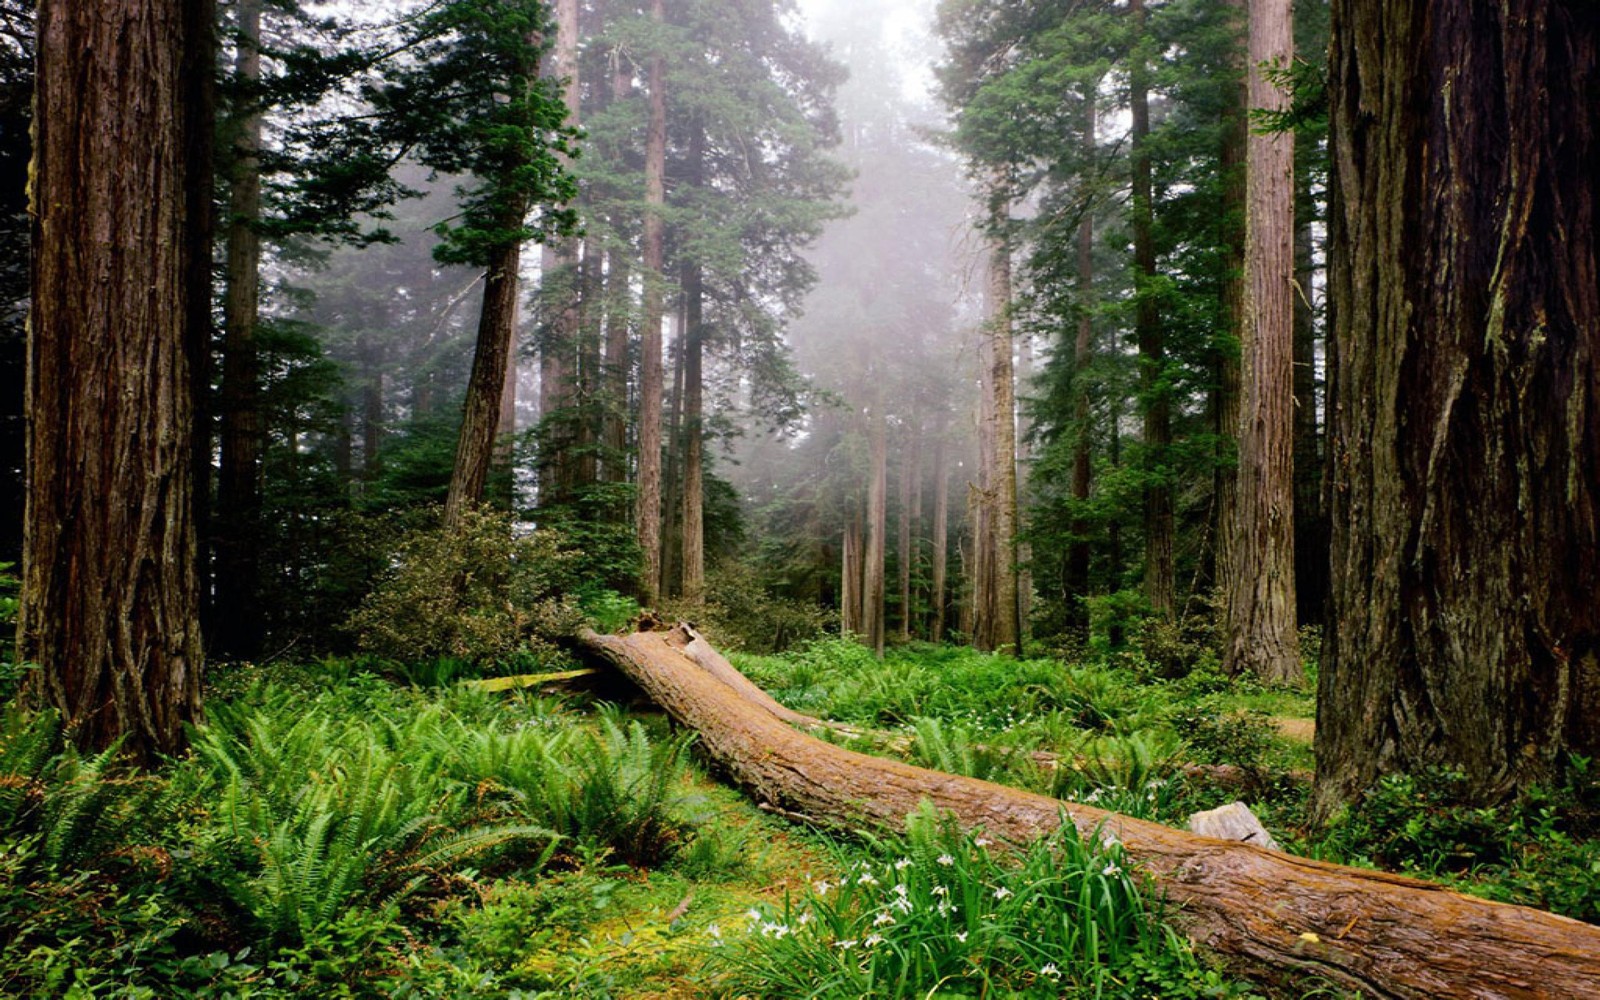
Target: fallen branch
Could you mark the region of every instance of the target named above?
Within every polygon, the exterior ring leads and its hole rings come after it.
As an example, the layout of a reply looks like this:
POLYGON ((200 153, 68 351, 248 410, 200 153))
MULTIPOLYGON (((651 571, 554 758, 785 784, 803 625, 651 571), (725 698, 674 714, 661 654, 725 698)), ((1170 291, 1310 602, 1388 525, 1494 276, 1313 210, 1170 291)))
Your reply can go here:
POLYGON ((1122 842, 1131 858, 1156 878, 1193 939, 1217 952, 1269 968, 1317 974, 1381 998, 1600 998, 1600 928, 1539 911, 1468 897, 1416 879, 1304 859, 1240 843, 1212 839, 1027 792, 850 751, 797 731, 773 709, 756 710, 756 702, 772 700, 736 671, 686 652, 699 638, 682 628, 619 637, 586 633, 579 641, 585 650, 617 668, 676 720, 700 733, 700 745, 734 781, 777 810, 844 824, 897 830, 924 799, 969 827, 1022 844, 1058 826, 1064 814, 1084 836, 1113 836, 1122 842))

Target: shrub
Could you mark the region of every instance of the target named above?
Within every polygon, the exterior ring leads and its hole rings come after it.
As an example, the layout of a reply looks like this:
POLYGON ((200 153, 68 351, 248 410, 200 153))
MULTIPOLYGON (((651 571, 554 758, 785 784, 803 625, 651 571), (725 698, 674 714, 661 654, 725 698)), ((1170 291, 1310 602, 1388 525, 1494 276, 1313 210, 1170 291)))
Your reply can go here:
POLYGON ((763 654, 781 653, 824 638, 827 630, 837 624, 837 614, 809 600, 776 596, 765 587, 754 568, 743 562, 728 560, 718 563, 708 574, 705 598, 696 604, 663 604, 662 611, 668 617, 680 617, 693 620, 724 650, 763 654))
POLYGON ((399 662, 451 658, 483 662, 503 661, 522 651, 553 657, 552 638, 572 631, 582 620, 570 593, 570 553, 563 551, 558 537, 547 531, 519 534, 507 516, 482 509, 465 514, 457 527, 419 530, 404 537, 393 557, 391 573, 376 586, 347 624, 362 649, 399 662))

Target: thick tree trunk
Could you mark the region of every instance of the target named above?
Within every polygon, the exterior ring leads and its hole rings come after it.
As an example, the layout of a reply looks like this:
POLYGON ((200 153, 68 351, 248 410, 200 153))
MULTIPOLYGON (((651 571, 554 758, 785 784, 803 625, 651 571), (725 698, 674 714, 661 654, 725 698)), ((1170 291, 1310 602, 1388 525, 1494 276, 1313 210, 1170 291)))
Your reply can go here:
POLYGON ((626 483, 628 475, 626 415, 629 401, 629 325, 632 304, 631 285, 631 263, 626 253, 613 250, 608 253, 607 306, 603 367, 602 471, 605 482, 626 483))
POLYGON ((947 464, 948 442, 942 418, 935 439, 934 487, 935 491, 931 547, 931 589, 932 619, 930 638, 934 643, 943 642, 946 623, 948 553, 949 475, 947 464))
POLYGON ((911 638, 913 629, 912 596, 913 564, 915 560, 913 527, 916 520, 919 495, 921 426, 913 419, 906 424, 910 440, 904 443, 900 456, 898 490, 899 512, 897 523, 897 557, 900 640, 907 643, 911 638))
MULTIPOLYGON (((1328 583, 1327 526, 1322 502, 1323 484, 1322 442, 1316 403, 1316 319, 1310 297, 1314 290, 1315 251, 1311 221, 1315 210, 1310 188, 1309 170, 1297 167, 1294 318, 1294 483, 1295 583, 1297 622, 1303 626, 1323 623, 1328 583)), ((1304 142, 1297 145, 1297 156, 1304 150, 1304 142)))
MULTIPOLYGON (((492 248, 486 274, 473 362, 443 519, 448 527, 457 524, 464 513, 482 502, 495 449, 506 370, 514 335, 522 243, 514 242, 492 248)), ((522 224, 522 213, 501 221, 510 230, 522 224)))
MULTIPOLYGON (((1086 195, 1078 230, 1076 252, 1078 309, 1073 352, 1073 468, 1071 486, 1072 496, 1080 512, 1072 521, 1066 569, 1066 590, 1069 627, 1085 641, 1089 638, 1087 599, 1090 593, 1090 524, 1080 511, 1086 508, 1091 493, 1092 449, 1089 371, 1093 358, 1093 337, 1095 304, 1093 247, 1094 225, 1092 202, 1086 195)), ((1092 162, 1097 154, 1095 93, 1097 81, 1085 88, 1082 146, 1086 162, 1092 162)))
POLYGON ((852 509, 847 512, 841 546, 841 572, 840 601, 841 631, 847 634, 861 635, 863 631, 862 598, 863 534, 859 510, 852 509))
POLYGON ((673 382, 667 405, 667 421, 666 440, 668 444, 664 458, 663 491, 662 507, 664 523, 661 562, 661 590, 663 594, 676 597, 682 595, 682 522, 680 513, 681 495, 681 466, 683 450, 681 437, 685 349, 684 316, 681 303, 677 319, 677 333, 672 342, 673 382))
POLYGON ((887 418, 881 379, 874 379, 876 389, 871 409, 869 437, 870 462, 867 501, 867 534, 864 571, 862 637, 880 658, 883 654, 885 639, 885 569, 887 518, 887 418))
MULTIPOLYGON (((661 414, 663 398, 662 331, 664 304, 663 276, 666 130, 665 58, 659 51, 650 56, 648 73, 649 101, 645 165, 645 205, 642 236, 643 292, 640 355, 639 405, 637 429, 638 453, 636 527, 641 554, 640 601, 646 608, 654 604, 661 590, 661 414)), ((651 19, 659 29, 665 22, 663 0, 651 0, 651 19)))
POLYGON ((1600 160, 1600 25, 1589 3, 1512 0, 1466 6, 1390 0, 1336 0, 1331 11, 1330 85, 1333 156, 1330 293, 1333 309, 1330 467, 1333 580, 1327 648, 1320 679, 1315 803, 1324 816, 1359 796, 1379 774, 1445 764, 1460 769, 1475 793, 1486 801, 1548 780, 1566 754, 1600 753, 1600 444, 1600 255, 1596 241, 1597 164, 1600 160))
POLYGON ((849 751, 790 728, 791 714, 704 651, 702 641, 685 627, 622 637, 587 633, 580 641, 587 652, 616 667, 680 723, 699 733, 699 745, 722 770, 764 804, 823 823, 900 831, 906 816, 926 802, 997 839, 1020 846, 1070 820, 1084 837, 1115 838, 1178 908, 1177 917, 1197 942, 1252 965, 1300 974, 1309 970, 1377 998, 1513 997, 1600 997, 1600 928, 1545 913, 1466 897, 1417 880, 1295 857, 1246 844, 1215 840, 1027 792, 849 751))
POLYGON ((1151 477, 1145 488, 1144 505, 1145 553, 1144 589, 1154 613, 1169 620, 1175 612, 1173 492, 1162 471, 1171 442, 1170 391, 1164 387, 1165 350, 1164 333, 1155 290, 1156 267, 1149 104, 1150 70, 1147 61, 1150 41, 1144 0, 1130 0, 1129 7, 1137 35, 1129 76, 1132 158, 1132 220, 1136 290, 1135 323, 1140 361, 1143 419, 1144 466, 1151 477))
MULTIPOLYGON (((993 586, 991 610, 994 616, 987 648, 1018 656, 1021 652, 1021 633, 1017 548, 1017 468, 1015 382, 1011 312, 1011 265, 1009 239, 1002 234, 991 241, 988 292, 991 304, 989 361, 992 367, 990 382, 993 390, 993 442, 991 498, 992 562, 993 586)), ((1000 201, 994 212, 996 225, 1009 225, 1007 205, 1000 201)))
POLYGON ((699 265, 688 265, 685 269, 685 328, 683 332, 683 391, 681 528, 682 551, 681 593, 688 601, 698 601, 704 596, 705 580, 703 450, 703 413, 704 401, 703 378, 703 291, 699 265))
MULTIPOLYGON (((1237 507, 1233 526, 1235 563, 1228 600, 1224 670, 1231 675, 1248 672, 1268 683, 1290 683, 1300 678, 1294 586, 1293 375, 1293 253, 1294 207, 1293 132, 1251 133, 1247 148, 1247 220, 1245 301, 1241 362, 1244 396, 1241 407, 1237 507)), ((1265 67, 1288 65, 1294 56, 1290 0, 1250 0, 1249 107, 1281 111, 1289 105, 1288 95, 1266 78, 1265 67)))
POLYGON ((1213 558, 1212 575, 1215 609, 1222 621, 1227 621, 1227 604, 1235 584, 1239 538, 1236 527, 1239 481, 1238 452, 1241 412, 1241 346, 1245 338, 1245 265, 1248 205, 1247 165, 1249 92, 1247 58, 1249 39, 1247 0, 1228 0, 1226 7, 1232 33, 1238 35, 1231 70, 1238 75, 1236 86, 1230 86, 1230 100, 1224 112, 1219 162, 1222 185, 1221 241, 1223 250, 1221 300, 1224 328, 1215 349, 1215 383, 1212 402, 1213 431, 1216 440, 1211 529, 1213 558))
MULTIPOLYGON (((580 376, 577 353, 580 335, 579 292, 580 242, 579 238, 557 238, 541 247, 541 281, 542 335, 539 347, 541 442, 539 486, 541 506, 569 501, 578 479, 576 448, 579 416, 575 411, 576 384, 580 376)), ((568 123, 576 128, 581 122, 578 56, 578 0, 554 0, 555 36, 547 66, 553 78, 563 81, 562 92, 568 123)))
MULTIPOLYGON (((682 594, 688 601, 697 602, 704 597, 705 581, 703 450, 704 442, 704 290, 702 266, 698 260, 685 261, 683 279, 684 313, 683 345, 684 413, 682 444, 683 466, 682 485, 682 594)), ((688 144, 688 182, 697 189, 704 183, 705 133, 698 118, 692 126, 688 144)))
POLYGON ((38 66, 32 171, 33 253, 26 407, 28 441, 20 657, 39 666, 29 686, 60 711, 80 746, 101 749, 123 735, 130 750, 143 756, 178 750, 185 725, 199 715, 201 667, 192 438, 195 416, 196 297, 209 292, 195 255, 209 252, 208 233, 188 190, 191 170, 205 160, 195 146, 209 131, 184 71, 209 63, 211 32, 197 4, 166 0, 131 0, 91 5, 44 0, 37 7, 38 66))
POLYGON ((993 526, 995 479, 994 464, 996 427, 993 351, 994 339, 988 329, 980 330, 977 357, 979 369, 979 392, 976 415, 976 483, 968 482, 968 547, 963 557, 962 574, 966 598, 962 603, 961 630, 976 649, 988 651, 995 649, 994 630, 998 616, 994 609, 996 578, 995 533, 993 526))

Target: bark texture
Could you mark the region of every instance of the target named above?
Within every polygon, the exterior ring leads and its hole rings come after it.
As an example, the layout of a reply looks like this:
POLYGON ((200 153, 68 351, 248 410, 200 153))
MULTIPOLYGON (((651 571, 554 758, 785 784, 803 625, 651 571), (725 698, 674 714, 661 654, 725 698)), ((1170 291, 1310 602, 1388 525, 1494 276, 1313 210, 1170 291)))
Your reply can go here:
POLYGON ((821 822, 898 831, 924 800, 953 814, 963 825, 1021 845, 1070 820, 1085 837, 1115 837, 1179 908, 1179 918, 1193 937, 1210 948, 1254 965, 1321 975, 1380 998, 1600 996, 1600 928, 1542 912, 1470 898, 1413 879, 1303 859, 1241 843, 1211 839, 1023 791, 848 751, 790 728, 810 720, 779 706, 723 662, 686 626, 619 637, 587 633, 580 641, 587 651, 619 669, 680 723, 698 731, 702 748, 731 778, 765 804, 821 822))
POLYGON ((1330 632, 1320 678, 1316 802, 1323 815, 1356 798, 1379 774, 1437 764, 1461 768, 1475 793, 1487 800, 1548 779, 1566 751, 1592 756, 1600 747, 1600 395, 1600 291, 1595 210, 1600 158, 1600 23, 1590 3, 1529 0, 1448 4, 1335 0, 1330 55, 1333 162, 1330 293, 1334 313, 1330 445, 1332 561, 1330 632))
MULTIPOLYGON (((636 530, 641 553, 640 600, 646 608, 655 602, 661 587, 661 448, 663 388, 662 335, 664 304, 663 283, 666 129, 666 71, 664 55, 658 52, 650 56, 648 75, 649 92, 645 168, 645 203, 642 240, 643 290, 640 353, 636 530)), ((651 19, 659 28, 665 21, 663 0, 651 0, 651 19)))
POLYGON ((867 495, 867 528, 864 563, 862 637, 880 658, 883 654, 885 637, 885 563, 887 544, 887 418, 881 380, 873 380, 876 388, 871 409, 869 429, 869 479, 867 495))
POLYGON ((191 170, 203 161, 193 143, 208 132, 184 74, 212 39, 196 2, 129 0, 93 5, 44 0, 37 6, 38 67, 32 179, 32 293, 26 397, 28 448, 19 655, 41 668, 29 680, 33 690, 61 712, 78 744, 98 749, 125 735, 128 748, 141 756, 177 750, 184 725, 199 715, 201 667, 194 487, 195 296, 208 296, 195 255, 209 251, 188 190, 191 170))
MULTIPOLYGON (((1230 568, 1224 670, 1231 675, 1248 672, 1269 683, 1289 683, 1301 677, 1297 636, 1294 565, 1293 415, 1294 135, 1288 131, 1265 133, 1250 133, 1247 145, 1247 208, 1241 363, 1243 397, 1240 408, 1238 484, 1233 524, 1233 564, 1230 568)), ((1288 106, 1288 95, 1265 77, 1266 68, 1288 65, 1294 56, 1290 0, 1250 0, 1248 107, 1280 111, 1288 106)))

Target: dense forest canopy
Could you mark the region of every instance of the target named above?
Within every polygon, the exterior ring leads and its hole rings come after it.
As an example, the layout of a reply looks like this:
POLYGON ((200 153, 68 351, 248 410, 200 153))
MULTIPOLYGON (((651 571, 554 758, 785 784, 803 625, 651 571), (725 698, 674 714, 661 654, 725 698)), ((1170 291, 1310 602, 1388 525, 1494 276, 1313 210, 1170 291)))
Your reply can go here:
MULTIPOLYGON (((1584 0, 1405 0, 104 0, 0 0, 0 620, 17 638, 0 658, 0 836, 0 889, 31 892, 73 863, 135 856, 127 845, 76 855, 39 823, 55 781, 150 781, 240 803, 272 782, 227 756, 284 722, 276 676, 373 674, 423 685, 637 665, 595 633, 684 619, 742 659, 709 668, 783 723, 1071 800, 1087 761, 1172 770, 1171 781, 1239 782, 1318 857, 1412 862, 1363 817, 1416 808, 1436 874, 1501 821, 1502 897, 1595 921, 1600 728, 1600 326, 1600 15, 1584 0), (740 669, 785 693, 750 695, 740 669)), ((477 807, 434 788, 450 820, 394 804, 391 857, 549 836, 535 870, 593 833, 578 817, 529 812, 526 789, 477 807)), ((539 759, 571 778, 566 753, 683 777, 685 744, 650 758, 650 736, 607 714, 539 759)), ((276 948, 327 933, 333 918, 238 895, 231 903, 276 948)), ((603 847, 644 868, 664 863, 689 825, 619 835, 603 847)), ((423 714, 382 753, 440 753, 434 713, 372 693, 382 711, 423 714)), ((349 876, 368 900, 410 895, 443 867, 349 876)), ((1154 771, 1134 818, 1170 820, 1217 789, 1158 806, 1154 771)), ((173 917, 172 941, 241 946, 198 918, 173 917)), ((925 815, 919 841, 977 849, 925 815)), ((1036 968, 983 986, 1048 991, 1036 968)), ((1114 974, 1149 986, 1165 972, 1133 962, 1114 974)), ((765 789, 771 805, 831 801, 765 789)), ((341 754, 379 732, 343 730, 341 754)), ((1342 987, 1367 973, 1329 960, 1342 987)), ((1226 953, 1233 937, 1192 931, 1226 953)))

